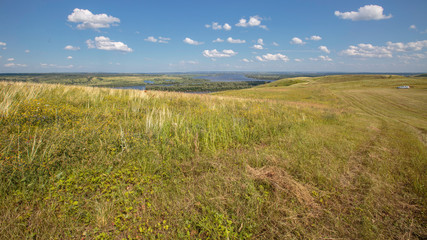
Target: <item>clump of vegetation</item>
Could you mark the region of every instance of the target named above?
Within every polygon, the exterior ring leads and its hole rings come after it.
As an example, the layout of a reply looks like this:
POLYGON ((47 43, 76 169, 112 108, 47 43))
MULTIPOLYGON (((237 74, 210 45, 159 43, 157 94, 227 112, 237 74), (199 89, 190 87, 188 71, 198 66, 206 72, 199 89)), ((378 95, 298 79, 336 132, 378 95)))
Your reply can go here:
POLYGON ((421 78, 350 76, 335 76, 299 79, 286 79, 255 88, 204 95, 149 91, 125 90, 56 85, 0 82, 0 236, 5 239, 39 238, 44 239, 255 239, 332 238, 361 239, 421 238, 427 235, 425 226, 427 150, 426 143, 427 122, 425 116, 426 80, 421 78), (410 85, 415 87, 403 92, 395 89, 394 85, 410 85))

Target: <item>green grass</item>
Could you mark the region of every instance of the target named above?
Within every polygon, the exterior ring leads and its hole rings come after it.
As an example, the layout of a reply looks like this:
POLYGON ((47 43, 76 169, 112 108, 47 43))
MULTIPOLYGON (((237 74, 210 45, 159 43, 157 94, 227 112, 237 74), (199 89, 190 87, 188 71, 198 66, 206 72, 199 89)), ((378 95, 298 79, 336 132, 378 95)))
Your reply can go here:
POLYGON ((255 88, 204 95, 81 87, 56 85, 1 82, 0 90, 0 239, 83 239, 328 239, 332 238, 355 239, 414 239, 426 237, 427 231, 425 225, 427 152, 426 148, 427 116, 427 80, 423 78, 409 78, 397 76, 332 76, 281 80, 255 88), (410 89, 395 89, 401 85, 411 85, 410 89))

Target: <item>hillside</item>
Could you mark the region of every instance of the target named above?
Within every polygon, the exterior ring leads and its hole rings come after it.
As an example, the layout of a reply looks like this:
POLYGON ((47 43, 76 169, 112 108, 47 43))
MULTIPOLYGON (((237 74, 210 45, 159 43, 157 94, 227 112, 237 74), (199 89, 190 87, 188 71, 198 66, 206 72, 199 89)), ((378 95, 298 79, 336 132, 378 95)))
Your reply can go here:
POLYGON ((427 237, 426 218, 427 146, 427 78, 383 75, 340 75, 319 77, 284 79, 249 89, 223 92, 207 95, 111 89, 43 84, 0 82, 0 239, 156 239, 417 239, 427 237), (411 89, 395 89, 402 85, 410 85, 411 89))

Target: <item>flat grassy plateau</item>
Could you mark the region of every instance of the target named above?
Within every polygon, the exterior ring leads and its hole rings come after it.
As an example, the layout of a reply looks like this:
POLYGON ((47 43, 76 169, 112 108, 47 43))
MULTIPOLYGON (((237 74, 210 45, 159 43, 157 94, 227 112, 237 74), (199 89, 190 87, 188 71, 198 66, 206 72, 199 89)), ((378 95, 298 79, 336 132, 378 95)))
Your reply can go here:
POLYGON ((345 75, 319 77, 284 79, 250 89, 222 92, 206 95, 25 83, 0 82, 0 239, 422 239, 427 237, 426 199, 427 167, 427 78, 380 75, 345 75), (410 85, 411 89, 395 89, 401 85, 410 85))

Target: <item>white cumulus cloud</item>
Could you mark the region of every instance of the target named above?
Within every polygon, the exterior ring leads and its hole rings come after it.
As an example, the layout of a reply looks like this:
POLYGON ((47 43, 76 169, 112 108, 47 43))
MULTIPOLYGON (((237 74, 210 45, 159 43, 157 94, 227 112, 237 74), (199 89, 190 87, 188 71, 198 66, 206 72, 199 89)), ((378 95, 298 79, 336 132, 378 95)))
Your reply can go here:
POLYGON ((255 46, 254 44, 252 48, 260 50, 264 49, 263 48, 263 46, 259 44, 255 44, 255 46))
POLYGON ((8 58, 7 61, 14 61, 16 59, 12 58, 8 58))
POLYGON ((223 25, 222 25, 217 22, 212 22, 212 24, 205 24, 205 27, 208 28, 212 28, 214 30, 219 30, 223 29, 227 31, 231 30, 232 27, 227 23, 226 23, 223 25))
POLYGON ((25 53, 30 53, 30 50, 26 49, 28 50, 25 50, 25 53))
POLYGON ((8 45, 4 42, 0 42, 0 46, 5 46, 8 45))
POLYGON ((216 49, 212 49, 214 50, 204 50, 203 52, 203 56, 210 58, 218 58, 231 57, 237 55, 237 52, 232 51, 234 50, 228 49, 222 50, 221 52, 216 49))
POLYGON ((334 14, 338 17, 342 19, 349 19, 353 21, 366 20, 377 20, 388 19, 392 17, 392 15, 384 15, 383 12, 384 11, 383 7, 376 5, 366 5, 364 6, 359 8, 357 12, 356 11, 346 12, 335 11, 334 14))
POLYGON ((398 42, 396 43, 390 42, 390 41, 386 43, 387 45, 387 49, 391 50, 392 51, 402 52, 411 51, 419 51, 423 49, 423 48, 427 48, 427 40, 423 40, 423 41, 410 42, 405 44, 405 43, 398 42))
POLYGON ((388 49, 386 47, 380 46, 375 46, 371 44, 366 44, 362 43, 355 46, 353 45, 349 46, 349 48, 345 50, 341 51, 341 54, 351 56, 367 58, 391 58, 392 56, 392 52, 388 49))
POLYGON ((275 42, 272 43, 272 44, 277 47, 278 45, 279 47, 279 44, 275 42))
POLYGON ((166 37, 162 37, 160 36, 157 38, 154 37, 154 36, 150 36, 145 39, 143 40, 146 41, 156 43, 156 42, 161 43, 168 43, 171 39, 166 37))
POLYGON ((104 36, 98 36, 100 37, 95 37, 94 41, 90 39, 86 41, 88 48, 94 48, 102 50, 113 51, 132 52, 133 50, 127 46, 127 45, 122 42, 115 42, 104 36))
POLYGON ((302 62, 304 60, 300 59, 296 58, 296 59, 293 60, 297 62, 302 62))
POLYGON ((72 56, 68 56, 67 59, 72 59, 73 57, 72 56))
POLYGON ((427 40, 421 40, 423 41, 410 42, 406 43, 398 42, 394 43, 390 41, 386 43, 386 46, 375 46, 371 44, 366 44, 362 43, 355 46, 351 45, 348 49, 341 51, 341 54, 351 56, 370 58, 389 58, 393 57, 393 52, 397 52, 399 53, 403 52, 420 51, 427 47, 427 40))
POLYGON ((182 41, 185 43, 192 45, 200 45, 204 43, 202 42, 196 41, 191 39, 187 37, 182 41))
POLYGON ((330 50, 325 46, 319 46, 319 48, 318 49, 324 52, 329 54, 330 52, 330 50))
POLYGON ((241 27, 261 27, 259 28, 267 29, 267 27, 265 25, 261 25, 262 18, 258 16, 251 16, 248 20, 244 18, 242 18, 238 21, 240 22, 234 25, 236 26, 241 27))
POLYGON ((218 24, 220 23, 215 22, 213 22, 211 26, 213 28, 211 29, 218 30, 222 29, 222 26, 218 24))
POLYGON ((310 37, 309 40, 318 41, 322 39, 320 36, 314 35, 310 37))
POLYGON ((153 42, 154 42, 154 43, 158 41, 158 39, 154 38, 156 37, 150 36, 145 39, 144 40, 144 41, 153 42))
POLYGON ((63 48, 66 50, 72 50, 73 51, 80 50, 80 47, 72 46, 73 45, 68 45, 63 48))
POLYGON ((300 39, 301 38, 296 37, 295 37, 289 42, 292 44, 303 45, 306 43, 304 42, 300 39))
POLYGON ((243 58, 242 61, 248 63, 252 61, 247 59, 248 58, 243 58))
POLYGON ((289 58, 285 55, 279 54, 281 53, 273 54, 267 53, 269 54, 267 54, 260 56, 256 56, 256 59, 260 61, 276 61, 281 60, 285 62, 289 61, 289 58))
POLYGON ((258 44, 260 45, 264 45, 263 39, 261 38, 260 37, 257 41, 258 44))
POLYGON ((239 39, 233 39, 232 37, 228 37, 230 38, 227 38, 227 42, 231 43, 240 44, 244 43, 247 41, 239 39))
POLYGON ((224 42, 224 40, 220 38, 218 38, 212 41, 215 43, 220 42, 224 42))
POLYGON ((410 25, 409 29, 410 28, 411 29, 415 29, 413 30, 417 29, 416 25, 410 25))
POLYGON ((68 16, 68 21, 71 22, 75 23, 79 23, 77 26, 78 29, 93 29, 97 30, 100 28, 108 28, 112 25, 120 23, 120 19, 112 16, 110 16, 104 13, 100 14, 94 14, 90 11, 86 9, 81 9, 75 8, 73 12, 69 15, 68 16))
POLYGON ((319 55, 319 59, 323 61, 333 61, 329 56, 325 56, 321 55, 320 57, 319 55))
POLYGON ((260 56, 256 56, 256 58, 257 60, 262 62, 267 61, 265 60, 260 56))

